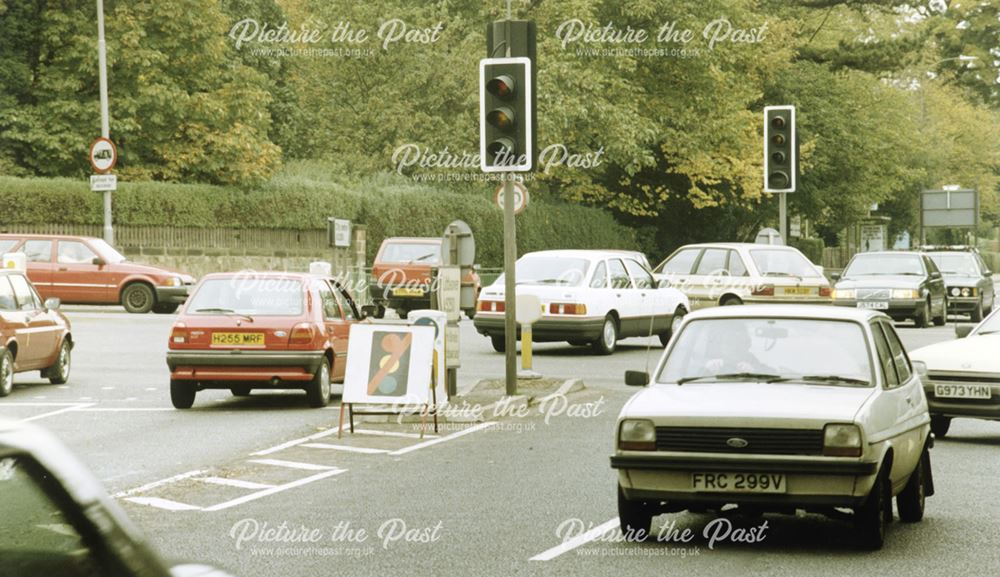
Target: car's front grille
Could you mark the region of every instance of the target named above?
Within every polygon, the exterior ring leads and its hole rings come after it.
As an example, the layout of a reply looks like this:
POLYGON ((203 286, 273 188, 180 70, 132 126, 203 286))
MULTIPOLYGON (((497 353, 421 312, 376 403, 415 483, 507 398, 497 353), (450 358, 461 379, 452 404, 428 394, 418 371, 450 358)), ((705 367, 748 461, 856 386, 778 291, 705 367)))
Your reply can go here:
POLYGON ((662 451, 752 454, 807 455, 821 455, 823 451, 823 430, 750 428, 693 427, 656 427, 656 449, 662 451))
POLYGON ((891 289, 862 289, 857 289, 857 296, 858 300, 888 300, 891 296, 891 289))

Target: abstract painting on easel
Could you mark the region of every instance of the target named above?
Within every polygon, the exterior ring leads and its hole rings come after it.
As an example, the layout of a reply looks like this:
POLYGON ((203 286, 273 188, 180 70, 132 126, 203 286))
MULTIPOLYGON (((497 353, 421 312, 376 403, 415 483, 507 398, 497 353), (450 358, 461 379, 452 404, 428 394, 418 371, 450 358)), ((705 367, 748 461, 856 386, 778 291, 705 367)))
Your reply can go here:
POLYGON ((411 345, 413 340, 412 332, 388 331, 374 331, 372 335, 370 364, 367 390, 369 395, 374 396, 401 397, 405 396, 407 391, 411 345))
POLYGON ((342 401, 346 403, 387 404, 397 406, 421 405, 429 402, 435 338, 435 328, 430 326, 398 325, 358 323, 351 326, 342 401))

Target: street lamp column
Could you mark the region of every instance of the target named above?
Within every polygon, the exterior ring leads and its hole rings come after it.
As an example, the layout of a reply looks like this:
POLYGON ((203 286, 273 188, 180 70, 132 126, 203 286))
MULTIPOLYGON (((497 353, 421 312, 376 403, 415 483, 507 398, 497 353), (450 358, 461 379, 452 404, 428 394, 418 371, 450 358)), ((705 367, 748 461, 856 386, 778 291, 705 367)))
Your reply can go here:
MULTIPOLYGON (((101 130, 103 138, 110 138, 107 77, 106 46, 104 28, 104 19, 103 0, 97 0, 98 30, 99 80, 101 123, 101 130)), ((103 193, 103 238, 109 244, 114 244, 114 234, 112 222, 112 192, 106 189, 103 193)))

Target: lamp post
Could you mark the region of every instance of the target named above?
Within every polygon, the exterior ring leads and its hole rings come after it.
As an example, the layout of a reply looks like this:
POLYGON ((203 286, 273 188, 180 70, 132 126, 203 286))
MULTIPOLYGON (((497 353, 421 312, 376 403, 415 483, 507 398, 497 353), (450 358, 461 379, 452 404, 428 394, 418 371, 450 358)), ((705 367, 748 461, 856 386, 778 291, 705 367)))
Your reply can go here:
MULTIPOLYGON (((101 130, 103 138, 109 138, 109 122, 107 76, 106 47, 104 28, 104 21, 103 0, 96 0, 97 4, 98 30, 99 76, 100 107, 101 117, 101 130)), ((114 245, 114 234, 112 222, 112 192, 106 189, 103 193, 103 238, 109 244, 114 245)))

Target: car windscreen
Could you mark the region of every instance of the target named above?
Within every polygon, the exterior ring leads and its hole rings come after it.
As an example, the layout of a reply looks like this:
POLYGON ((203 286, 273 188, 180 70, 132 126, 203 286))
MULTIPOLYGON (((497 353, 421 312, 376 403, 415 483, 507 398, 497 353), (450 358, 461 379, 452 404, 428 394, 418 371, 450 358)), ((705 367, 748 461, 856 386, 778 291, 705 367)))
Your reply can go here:
POLYGON ((432 243, 414 243, 394 242, 386 245, 379 259, 382 263, 398 264, 417 263, 436 264, 440 264, 440 257, 441 245, 432 243))
POLYGON ((657 383, 682 383, 689 381, 734 380, 788 382, 801 382, 849 386, 868 386, 873 380, 872 371, 865 333, 861 325, 855 322, 837 320, 770 318, 693 319, 678 334, 666 360, 656 379, 657 383))
POLYGON ((113 264, 121 263, 127 260, 126 257, 105 241, 102 239, 95 239, 90 242, 95 249, 106 262, 113 264))
POLYGON ((302 314, 304 293, 302 283, 299 279, 272 277, 235 277, 229 278, 205 280, 190 298, 185 312, 189 314, 227 314, 296 316, 302 314))
POLYGON ((928 255, 937 266, 942 274, 969 276, 980 276, 980 272, 975 257, 969 253, 955 253, 929 253, 928 255))
MULTIPOLYGON (((517 260, 515 269, 516 284, 574 286, 579 286, 586 277, 590 263, 589 259, 546 256, 527 256, 517 260)), ((500 285, 504 284, 504 275, 500 275, 494 283, 500 285)))
POLYGON ((823 277, 813 264, 800 253, 794 250, 776 249, 751 249, 749 253, 755 265, 763 276, 815 277, 823 277))
POLYGON ((903 275, 924 276, 924 271, 921 259, 918 255, 906 254, 895 255, 891 254, 878 254, 868 255, 860 254, 854 258, 843 272, 843 277, 852 277, 882 275, 903 275))

